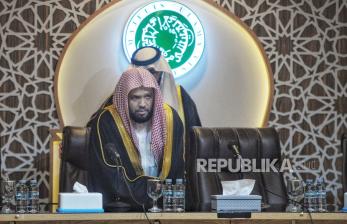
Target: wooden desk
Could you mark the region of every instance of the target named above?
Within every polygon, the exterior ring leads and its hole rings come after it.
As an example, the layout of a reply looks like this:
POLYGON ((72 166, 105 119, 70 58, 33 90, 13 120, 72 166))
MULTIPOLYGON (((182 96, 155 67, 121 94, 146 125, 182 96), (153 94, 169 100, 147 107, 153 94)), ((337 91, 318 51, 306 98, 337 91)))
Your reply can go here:
MULTIPOLYGON (((236 223, 237 224, 249 223, 256 224, 254 223, 270 224, 281 223, 292 224, 297 223, 301 224, 310 223, 310 218, 308 213, 269 213, 265 212, 261 213, 252 213, 251 218, 247 219, 234 219, 218 218, 216 213, 201 213, 197 212, 195 213, 147 213, 150 220, 154 223, 169 224, 188 223, 192 224, 194 223, 205 224, 209 223, 228 224, 236 223)), ((91 214, 58 214, 0 214, 0 223, 22 223, 26 224, 33 223, 80 223, 78 224, 104 223, 131 224, 129 223, 144 224, 148 223, 144 214, 142 213, 113 213, 91 214)), ((347 213, 313 213, 312 217, 314 224, 334 224, 347 223, 347 213)))

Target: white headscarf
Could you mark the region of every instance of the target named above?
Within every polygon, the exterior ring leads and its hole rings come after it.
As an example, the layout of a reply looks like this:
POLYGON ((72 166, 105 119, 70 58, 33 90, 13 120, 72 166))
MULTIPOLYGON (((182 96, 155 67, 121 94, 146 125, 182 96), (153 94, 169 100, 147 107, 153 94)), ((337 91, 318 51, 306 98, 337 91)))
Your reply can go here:
POLYGON ((141 67, 147 69, 152 68, 158 72, 162 72, 159 86, 163 97, 164 102, 168 104, 178 112, 180 111, 178 97, 175 80, 174 79, 173 74, 169 65, 165 59, 161 54, 160 49, 150 46, 146 46, 136 50, 133 54, 131 59, 132 65, 131 63, 130 67, 141 67))

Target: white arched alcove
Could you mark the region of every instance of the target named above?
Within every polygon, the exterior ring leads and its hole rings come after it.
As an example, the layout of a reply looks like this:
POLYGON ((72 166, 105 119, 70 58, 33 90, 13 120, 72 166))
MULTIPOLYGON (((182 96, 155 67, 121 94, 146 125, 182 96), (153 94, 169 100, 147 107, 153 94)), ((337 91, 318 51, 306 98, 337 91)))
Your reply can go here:
MULTIPOLYGON (((195 0, 176 0, 188 7, 199 17, 205 32, 205 47, 202 57, 196 66, 186 75, 177 80, 190 94, 196 103, 203 125, 213 127, 260 127, 266 124, 272 101, 273 84, 271 71, 263 50, 256 38, 238 19, 219 8, 209 1, 195 0)), ((55 93, 59 117, 61 125, 84 126, 93 113, 113 90, 120 75, 127 68, 129 63, 126 58, 123 48, 122 39, 125 25, 129 17, 135 10, 152 1, 146 0, 124 0, 111 3, 91 16, 71 37, 62 54, 57 67, 55 79, 55 93)))

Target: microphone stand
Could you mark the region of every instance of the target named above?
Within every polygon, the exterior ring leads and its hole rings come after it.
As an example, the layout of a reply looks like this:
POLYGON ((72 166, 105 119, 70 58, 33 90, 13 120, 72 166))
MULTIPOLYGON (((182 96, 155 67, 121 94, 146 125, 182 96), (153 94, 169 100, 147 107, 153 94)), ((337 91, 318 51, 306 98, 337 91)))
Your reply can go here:
MULTIPOLYGON (((239 178, 242 179, 243 179, 242 166, 243 168, 243 158, 240 153, 238 146, 234 144, 229 144, 228 146, 230 150, 232 148, 233 149, 234 157, 235 158, 239 160, 240 162, 240 167, 241 171, 239 173, 239 178)), ((265 202, 265 198, 263 203, 262 201, 262 206, 261 204, 262 209, 266 209, 272 207, 269 204, 265 202)), ((264 190, 267 191, 267 189, 264 190)))
MULTIPOLYGON (((117 172, 119 175, 119 171, 122 179, 123 179, 129 193, 134 202, 140 206, 143 210, 145 216, 149 224, 152 224, 147 215, 145 205, 142 203, 138 202, 133 194, 132 189, 131 189, 127 180, 125 176, 126 175, 123 169, 122 160, 121 162, 120 156, 117 151, 114 151, 116 158, 117 168, 117 172)), ((116 201, 115 204, 120 207, 125 208, 123 207, 128 206, 128 210, 125 211, 131 210, 130 209, 130 204, 124 202, 118 201, 116 201)))
POLYGON ((107 204, 106 207, 107 211, 116 212, 126 212, 130 210, 131 209, 131 205, 128 203, 124 202, 120 200, 120 196, 119 191, 122 181, 123 180, 127 186, 127 183, 124 177, 121 167, 119 155, 117 152, 114 152, 116 157, 116 178, 115 176, 116 188, 115 197, 116 201, 113 201, 107 204), (119 180, 118 178, 119 176, 119 180))
POLYGON ((240 166, 240 171, 238 173, 239 179, 243 179, 242 166, 243 168, 243 159, 238 149, 238 146, 234 144, 228 144, 228 148, 232 151, 234 155, 234 159, 237 160, 239 160, 240 166))

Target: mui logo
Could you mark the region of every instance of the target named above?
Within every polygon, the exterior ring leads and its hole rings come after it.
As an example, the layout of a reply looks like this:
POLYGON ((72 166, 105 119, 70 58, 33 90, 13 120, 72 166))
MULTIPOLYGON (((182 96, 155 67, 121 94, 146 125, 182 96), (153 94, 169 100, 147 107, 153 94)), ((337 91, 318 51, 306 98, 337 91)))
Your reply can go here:
POLYGON ((123 40, 124 50, 129 60, 132 53, 138 48, 144 46, 154 46, 159 48, 171 67, 176 78, 183 75, 193 68, 198 62, 204 50, 204 32, 201 24, 197 16, 187 7, 179 3, 171 1, 156 1, 145 6, 135 11, 128 21, 124 33, 123 40))

